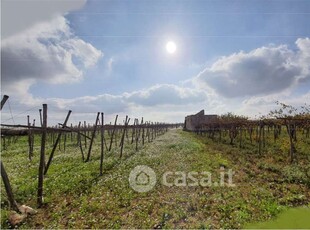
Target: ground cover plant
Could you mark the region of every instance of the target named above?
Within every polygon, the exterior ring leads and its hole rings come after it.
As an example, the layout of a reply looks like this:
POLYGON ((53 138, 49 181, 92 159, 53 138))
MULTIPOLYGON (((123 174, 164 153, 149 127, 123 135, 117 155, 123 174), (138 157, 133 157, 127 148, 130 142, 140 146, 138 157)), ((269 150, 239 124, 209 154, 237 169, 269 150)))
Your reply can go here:
MULTIPOLYGON (((123 160, 118 157, 119 149, 115 147, 105 157, 103 167, 103 175, 99 177, 100 141, 98 136, 95 141, 92 158, 89 162, 83 163, 77 146, 73 143, 67 144, 66 151, 57 149, 54 161, 44 181, 44 206, 38 210, 37 214, 27 219, 19 228, 179 228, 239 228, 244 227, 246 223, 256 222, 271 219, 290 207, 307 206, 310 200, 309 179, 306 174, 309 152, 309 139, 305 139, 298 145, 299 159, 298 164, 291 164, 288 156, 289 146, 285 145, 287 139, 284 132, 275 144, 271 141, 266 143, 264 154, 257 154, 257 144, 248 144, 241 148, 237 145, 230 145, 228 137, 223 137, 222 142, 215 141, 206 135, 198 135, 194 133, 185 132, 180 129, 172 129, 137 151, 133 145, 125 145, 125 154, 123 160), (138 193, 129 186, 128 177, 131 170, 138 165, 146 165, 152 168, 159 179, 167 171, 175 171, 196 172, 208 171, 218 175, 220 167, 230 168, 235 171, 234 179, 235 187, 224 187, 216 186, 204 187, 200 186, 190 187, 165 186, 158 181, 153 189, 146 193, 138 193)), ((17 144, 7 146, 6 150, 2 152, 2 160, 6 166, 17 201, 22 204, 26 204, 32 207, 36 207, 37 170, 39 159, 39 149, 35 148, 32 162, 28 160, 27 137, 18 138, 17 144)), ((10 227, 8 222, 9 208, 5 195, 2 191, 1 227, 10 227)))

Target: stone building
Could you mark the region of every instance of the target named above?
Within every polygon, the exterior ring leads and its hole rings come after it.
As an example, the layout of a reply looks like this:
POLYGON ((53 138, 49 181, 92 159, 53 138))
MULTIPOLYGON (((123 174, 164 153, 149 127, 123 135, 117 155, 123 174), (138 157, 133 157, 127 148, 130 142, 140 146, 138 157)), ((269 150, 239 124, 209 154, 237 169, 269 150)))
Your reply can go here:
POLYGON ((184 128, 184 130, 191 131, 195 131, 202 128, 204 124, 207 124, 212 122, 216 122, 218 119, 218 115, 206 115, 204 114, 204 110, 201 110, 201 111, 194 115, 189 115, 185 117, 184 128))

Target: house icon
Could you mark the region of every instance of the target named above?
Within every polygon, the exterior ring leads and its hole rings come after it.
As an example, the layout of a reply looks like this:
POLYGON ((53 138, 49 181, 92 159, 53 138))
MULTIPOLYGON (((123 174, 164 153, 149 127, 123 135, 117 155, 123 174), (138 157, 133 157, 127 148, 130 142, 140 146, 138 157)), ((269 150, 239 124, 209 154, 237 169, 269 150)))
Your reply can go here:
POLYGON ((139 185, 148 185, 150 183, 150 179, 148 174, 143 171, 141 171, 138 175, 137 173, 136 180, 136 184, 139 185))
POLYGON ((147 192, 151 190, 156 184, 156 175, 153 169, 147 166, 143 165, 138 165, 132 170, 131 171, 129 177, 129 184, 135 191, 140 192, 147 192))

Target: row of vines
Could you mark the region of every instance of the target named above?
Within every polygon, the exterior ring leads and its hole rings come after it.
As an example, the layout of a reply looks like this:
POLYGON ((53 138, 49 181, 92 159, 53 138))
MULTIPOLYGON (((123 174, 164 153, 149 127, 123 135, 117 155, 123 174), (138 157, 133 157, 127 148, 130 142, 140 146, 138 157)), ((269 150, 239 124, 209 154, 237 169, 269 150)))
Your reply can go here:
POLYGON ((196 126, 195 129, 196 133, 207 136, 212 139, 223 143, 227 141, 231 145, 238 145, 239 148, 243 148, 247 142, 257 145, 257 150, 258 154, 262 155, 267 142, 272 142, 276 143, 282 133, 286 133, 287 138, 287 142, 289 145, 289 154, 290 162, 293 163, 298 161, 298 157, 296 148, 296 144, 298 141, 309 140, 304 143, 310 146, 310 107, 306 105, 298 109, 292 106, 277 102, 277 104, 281 108, 270 112, 267 116, 263 116, 258 119, 252 120, 246 117, 236 115, 229 113, 221 116, 215 121, 196 126), (304 138, 298 138, 298 134, 300 135, 304 138))
MULTIPOLYGON (((92 160, 92 154, 94 150, 94 144, 97 140, 100 150, 100 161, 98 169, 98 176, 103 176, 103 167, 105 156, 113 151, 114 156, 120 159, 126 159, 124 149, 125 145, 130 145, 134 148, 136 152, 146 144, 144 143, 149 143, 172 128, 180 126, 182 124, 170 124, 144 121, 143 116, 140 120, 136 118, 130 123, 131 120, 127 115, 121 123, 117 114, 113 124, 105 124, 103 112, 98 112, 94 120, 94 124, 87 124, 86 121, 68 125, 72 112, 70 109, 63 123, 52 127, 47 127, 47 104, 43 104, 43 108, 39 110, 40 120, 40 125, 37 127, 34 120, 31 124, 29 114, 27 117, 27 125, 15 125, 1 124, 1 147, 2 151, 9 150, 11 146, 17 143, 21 137, 27 137, 28 156, 30 165, 36 151, 34 150, 39 148, 39 161, 37 179, 38 177, 37 192, 37 207, 44 207, 43 197, 44 191, 44 177, 48 173, 53 161, 56 152, 59 151, 65 153, 67 146, 73 146, 80 153, 81 163, 86 163, 92 160)), ((16 202, 10 182, 8 174, 7 174, 3 163, 1 160, 1 175, 11 209, 19 213, 24 211, 23 207, 16 202)), ((5 95, 1 102, 1 110, 8 98, 9 97, 5 95)))

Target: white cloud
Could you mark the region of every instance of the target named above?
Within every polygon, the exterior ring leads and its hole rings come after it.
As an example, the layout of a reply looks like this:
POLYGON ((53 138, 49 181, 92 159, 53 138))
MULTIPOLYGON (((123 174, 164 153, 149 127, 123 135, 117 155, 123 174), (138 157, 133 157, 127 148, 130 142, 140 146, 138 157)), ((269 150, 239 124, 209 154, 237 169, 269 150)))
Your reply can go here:
POLYGON ((298 40, 297 38, 296 44, 299 50, 297 55, 298 57, 297 62, 298 60, 298 65, 301 66, 302 70, 302 75, 300 79, 298 80, 301 82, 305 82, 310 80, 310 39, 308 38, 299 38, 298 40))
MULTIPOLYGON (((74 35, 69 23, 63 15, 70 11, 79 9, 85 4, 86 0, 75 0, 53 1, 47 0, 41 1, 33 0, 17 1, 13 0, 8 1, 4 0, 1 7, 2 19, 1 23, 2 27, 1 56, 1 84, 2 94, 7 94, 10 96, 9 103, 12 105, 13 115, 19 114, 16 120, 20 119, 20 123, 24 122, 25 110, 27 114, 37 115, 41 104, 46 103, 49 105, 49 114, 53 114, 52 119, 56 119, 57 115, 50 111, 68 110, 62 106, 62 99, 45 98, 35 97, 31 94, 31 86, 41 81, 51 84, 59 84, 64 83, 77 82, 82 79, 85 70, 95 65, 103 53, 85 41, 74 35), (29 108, 36 108, 29 110, 29 108)), ((2 118, 10 118, 10 113, 4 109, 2 118)), ((82 99, 77 101, 75 109, 78 111, 79 102, 83 103, 82 99)), ((70 105, 70 100, 65 100, 66 104, 70 105)))
MULTIPOLYGON (((193 113, 212 104, 209 99, 207 94, 201 90, 181 87, 174 85, 162 84, 164 85, 158 85, 142 90, 117 95, 105 94, 94 96, 85 96, 71 99, 57 98, 33 98, 31 94, 29 94, 27 88, 24 89, 22 95, 14 95, 15 98, 22 96, 26 99, 22 101, 23 106, 19 110, 26 110, 30 106, 41 105, 39 104, 48 103, 50 113, 57 111, 61 111, 72 110, 76 117, 84 117, 79 115, 83 114, 91 119, 94 119, 89 114, 95 114, 99 111, 111 116, 111 120, 113 118, 113 114, 128 115, 137 117, 143 115, 147 119, 152 119, 158 121, 168 121, 168 116, 171 123, 174 118, 178 117, 177 121, 182 121, 184 116, 189 113, 193 113)), ((53 114, 52 119, 57 119, 53 114)), ((61 122, 61 119, 57 120, 57 122, 61 122)), ((8 117, 7 113, 4 117, 8 117)))
POLYGON ((278 107, 276 104, 277 101, 284 103, 288 105, 291 105, 299 109, 302 106, 306 103, 310 101, 310 91, 303 94, 293 95, 292 94, 287 92, 285 93, 268 95, 266 96, 254 96, 244 100, 240 103, 240 106, 235 110, 240 114, 246 114, 254 118, 255 116, 262 115, 268 115, 268 113, 278 107))
POLYGON ((67 21, 63 16, 59 16, 50 21, 37 24, 23 33, 17 35, 3 40, 1 47, 2 82, 4 91, 10 88, 9 86, 19 81, 31 80, 33 84, 38 81, 43 81, 54 84, 71 82, 75 82, 82 79, 84 70, 94 65, 103 54, 90 44, 75 36, 71 31, 67 21))
POLYGON ((122 112, 128 108, 128 106, 125 101, 123 96, 122 95, 118 95, 102 94, 104 95, 90 96, 85 96, 71 99, 53 98, 50 99, 50 103, 61 109, 65 109, 68 108, 78 113, 82 113, 87 111, 89 113, 95 113, 100 111, 108 113, 115 113, 122 112))
POLYGON ((63 44, 68 47, 69 47, 72 52, 73 55, 79 58, 82 63, 86 68, 94 66, 102 55, 101 51, 98 50, 93 46, 91 44, 84 41, 80 39, 72 38, 63 44))
POLYGON ((160 85, 156 85, 149 88, 145 90, 136 91, 131 93, 127 95, 127 100, 132 103, 145 106, 166 105, 172 104, 173 105, 179 105, 194 104, 198 102, 207 101, 207 94, 203 91, 197 89, 181 87, 174 85, 162 84, 160 85))
POLYGON ((48 100, 53 104, 62 109, 69 108, 78 112, 88 111, 95 112, 100 111, 104 111, 107 113, 112 113, 123 112, 127 111, 131 108, 143 107, 166 106, 164 105, 172 106, 176 106, 194 104, 208 101, 207 95, 203 92, 194 89, 184 88, 173 85, 162 84, 164 85, 157 85, 144 90, 136 91, 129 93, 125 93, 118 95, 105 94, 94 96, 87 96, 70 99, 53 98, 48 100))
POLYGON ((204 88, 210 88, 214 90, 219 94, 226 97, 241 97, 255 95, 264 95, 282 91, 294 86, 301 79, 304 81, 309 78, 309 57, 310 53, 309 48, 309 38, 304 39, 298 39, 296 42, 298 49, 297 53, 283 45, 275 47, 272 46, 259 48, 247 53, 243 52, 236 53, 229 56, 223 57, 215 62, 211 67, 204 70, 194 79, 194 82, 204 88))
POLYGON ((39 0, 1 0, 1 35, 2 39, 15 35, 26 30, 30 28, 37 23, 47 22, 58 16, 63 15, 70 11, 78 10, 84 6, 87 0, 39 0))

